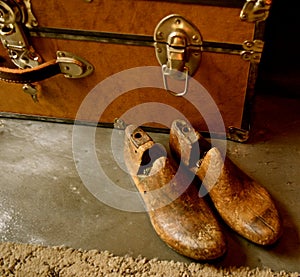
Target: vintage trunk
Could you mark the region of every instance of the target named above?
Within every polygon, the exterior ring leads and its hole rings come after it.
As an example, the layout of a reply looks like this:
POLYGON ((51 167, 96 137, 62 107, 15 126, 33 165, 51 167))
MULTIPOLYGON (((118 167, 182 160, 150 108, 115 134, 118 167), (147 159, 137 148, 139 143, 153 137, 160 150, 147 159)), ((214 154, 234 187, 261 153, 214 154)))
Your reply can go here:
POLYGON ((0 35, 3 46, 0 50, 2 68, 38 68, 39 64, 55 59, 60 60, 61 70, 65 75, 76 74, 76 70, 72 71, 73 62, 79 57, 89 62, 92 66, 85 66, 86 76, 82 78, 66 78, 62 73, 42 81, 23 84, 0 81, 0 110, 2 116, 25 118, 32 118, 57 122, 71 122, 76 119, 86 123, 97 122, 103 125, 110 125, 115 119, 127 114, 125 121, 132 124, 137 116, 144 125, 152 127, 170 127, 172 120, 185 116, 200 131, 221 131, 208 125, 219 125, 210 118, 218 119, 218 112, 223 120, 228 138, 239 141, 244 141, 248 138, 250 106, 259 62, 263 47, 264 22, 268 14, 270 3, 263 0, 223 0, 177 0, 172 1, 122 0, 79 0, 65 1, 49 0, 45 2, 36 0, 0 0, 0 35), (196 80, 209 92, 216 107, 207 101, 191 80, 196 80), (169 87, 176 93, 184 92, 187 85, 185 96, 175 96, 165 90, 169 87), (148 103, 159 103, 153 111, 148 103), (72 53, 68 60, 64 60, 65 52, 72 53), (160 115, 152 118, 147 113, 153 112, 160 115), (193 79, 187 78, 187 74, 192 75, 193 79), (175 76, 176 71, 183 72, 175 76), (205 122, 208 116, 211 122, 205 122))

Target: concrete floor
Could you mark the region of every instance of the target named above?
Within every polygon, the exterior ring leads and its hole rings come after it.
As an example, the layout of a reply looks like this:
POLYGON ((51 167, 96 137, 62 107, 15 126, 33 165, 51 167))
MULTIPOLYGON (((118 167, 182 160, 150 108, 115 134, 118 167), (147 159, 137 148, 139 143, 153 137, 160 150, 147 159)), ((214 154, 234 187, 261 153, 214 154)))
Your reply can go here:
MULTIPOLYGON (((132 211, 139 209, 141 204, 135 194, 133 186, 127 174, 118 166, 122 166, 118 145, 111 147, 112 130, 102 128, 96 129, 96 153, 102 168, 108 177, 115 184, 132 193, 128 198, 120 196, 112 198, 106 188, 102 188, 104 180, 92 185, 85 185, 98 174, 94 170, 95 162, 91 159, 91 170, 84 169, 84 156, 92 150, 88 145, 83 144, 81 149, 77 149, 75 155, 72 146, 73 125, 1 118, 0 130, 0 164, 1 168, 0 191, 0 240, 47 245, 65 245, 75 248, 107 250, 117 255, 129 255, 189 262, 190 260, 181 256, 170 249, 159 239, 151 226, 146 213, 132 211), (101 198, 105 194, 105 199, 101 198)), ((254 121, 250 142, 243 144, 228 141, 228 154, 245 172, 265 186, 273 196, 283 218, 284 230, 283 237, 274 246, 266 248, 255 245, 238 236, 227 228, 226 231, 229 243, 228 253, 221 259, 213 263, 218 266, 229 266, 270 267, 274 270, 300 271, 300 169, 300 113, 299 109, 300 99, 294 99, 266 96, 259 96, 254 107, 254 121)), ((164 134, 152 134, 155 140, 167 145, 168 136, 164 134)), ((91 127, 85 127, 87 134, 91 127)), ((122 133, 116 132, 116 138, 122 133)))

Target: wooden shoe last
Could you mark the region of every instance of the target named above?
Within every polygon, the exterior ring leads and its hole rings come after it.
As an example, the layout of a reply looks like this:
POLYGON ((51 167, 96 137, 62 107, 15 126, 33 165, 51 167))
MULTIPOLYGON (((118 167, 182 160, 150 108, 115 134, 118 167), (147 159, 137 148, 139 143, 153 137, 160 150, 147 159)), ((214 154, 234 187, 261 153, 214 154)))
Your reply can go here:
POLYGON ((214 147, 210 149, 210 144, 186 122, 181 120, 173 121, 170 134, 170 147, 172 152, 193 172, 199 177, 209 194, 217 210, 226 223, 235 231, 252 242, 262 245, 267 245, 272 244, 281 236, 281 224, 279 214, 271 197, 267 190, 240 170, 227 156, 224 161, 218 149, 214 147), (194 151, 196 145, 200 149, 197 160, 194 151))
POLYGON ((147 133, 133 125, 129 125, 125 131, 125 139, 124 156, 126 165, 133 180, 143 199, 153 227, 160 238, 170 247, 181 254, 196 260, 209 260, 217 258, 223 255, 226 250, 226 242, 222 231, 213 213, 203 198, 199 198, 196 187, 192 184, 193 176, 190 178, 182 171, 177 169, 176 164, 166 156, 165 149, 158 144, 154 143, 147 133))

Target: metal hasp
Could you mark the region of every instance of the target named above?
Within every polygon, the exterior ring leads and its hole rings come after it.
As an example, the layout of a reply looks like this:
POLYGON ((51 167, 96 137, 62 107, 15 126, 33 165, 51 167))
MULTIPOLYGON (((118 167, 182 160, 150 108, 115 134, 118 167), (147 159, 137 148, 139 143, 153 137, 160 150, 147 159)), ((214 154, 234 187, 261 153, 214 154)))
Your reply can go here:
MULTIPOLYGON (((31 10, 31 4, 30 0, 18 1, 18 4, 13 0, 2 0, 0 3, 0 38, 3 45, 7 50, 11 60, 19 69, 34 68, 42 63, 42 59, 36 52, 28 40, 26 35, 24 26, 31 28, 38 25, 37 21, 31 10)), ((23 91, 30 94, 34 102, 37 102, 37 93, 36 86, 31 84, 25 84, 23 87, 23 91)))
MULTIPOLYGON (((37 54, 27 38, 29 34, 28 29, 37 26, 38 22, 32 12, 30 0, 21 0, 17 1, 11 0, 0 0, 0 38, 3 45, 7 50, 11 61, 20 69, 31 69, 39 67, 43 62, 41 57, 37 54)), ((91 74, 94 70, 93 66, 84 59, 67 52, 62 51, 58 51, 56 61, 60 68, 61 73, 63 73, 66 78, 82 78, 91 74)), ((37 103, 38 86, 33 84, 25 84, 23 87, 23 91, 31 95, 32 99, 37 103)), ((38 69, 35 73, 38 74, 38 69)))
POLYGON ((199 66, 201 59, 202 36, 197 28, 191 23, 181 16, 176 14, 172 14, 162 19, 157 26, 154 33, 155 49, 158 61, 162 67, 163 80, 165 89, 175 96, 182 96, 187 93, 188 75, 192 76, 199 66), (177 93, 173 92, 168 89, 168 85, 167 78, 168 76, 177 80, 185 80, 184 91, 177 93))
POLYGON ((240 18, 242 21, 253 22, 263 21, 266 20, 269 14, 269 10, 272 2, 272 0, 247 0, 242 9, 242 10, 240 14, 240 18))
POLYGON ((18 1, 18 3, 12 0, 2 0, 0 3, 0 35, 1 41, 3 45, 7 50, 10 58, 13 63, 19 68, 23 69, 28 68, 32 68, 40 64, 42 61, 41 57, 37 54, 33 48, 29 43, 26 36, 24 26, 32 26, 31 24, 37 25, 37 22, 31 11, 30 1, 18 1))

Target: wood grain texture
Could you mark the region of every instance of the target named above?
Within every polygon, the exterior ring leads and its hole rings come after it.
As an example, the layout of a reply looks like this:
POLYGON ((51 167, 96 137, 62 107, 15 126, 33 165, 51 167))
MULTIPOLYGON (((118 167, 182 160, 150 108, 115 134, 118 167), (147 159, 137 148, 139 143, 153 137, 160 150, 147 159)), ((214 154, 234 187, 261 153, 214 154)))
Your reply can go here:
POLYGON ((176 165, 167 157, 162 149, 156 144, 152 140, 145 132, 135 126, 129 125, 125 131, 124 158, 130 174, 143 199, 153 227, 160 238, 170 247, 181 254, 196 260, 211 260, 222 256, 226 250, 226 242, 222 230, 213 213, 204 199, 199 197, 195 186, 191 184, 193 177, 189 178, 186 172, 176 169, 176 165))
POLYGON ((278 240, 282 232, 281 220, 277 209, 272 198, 266 189, 239 169, 227 156, 224 161, 219 151, 216 147, 203 149, 208 146, 206 140, 190 126, 182 121, 174 121, 170 134, 170 147, 173 153, 179 158, 183 156, 182 162, 186 164, 202 181, 212 200, 217 210, 226 223, 234 230, 242 236, 257 244, 264 245, 272 244, 278 240), (198 167, 194 162, 197 159, 190 159, 193 153, 193 144, 199 144, 202 149, 202 153, 198 152, 198 167))

